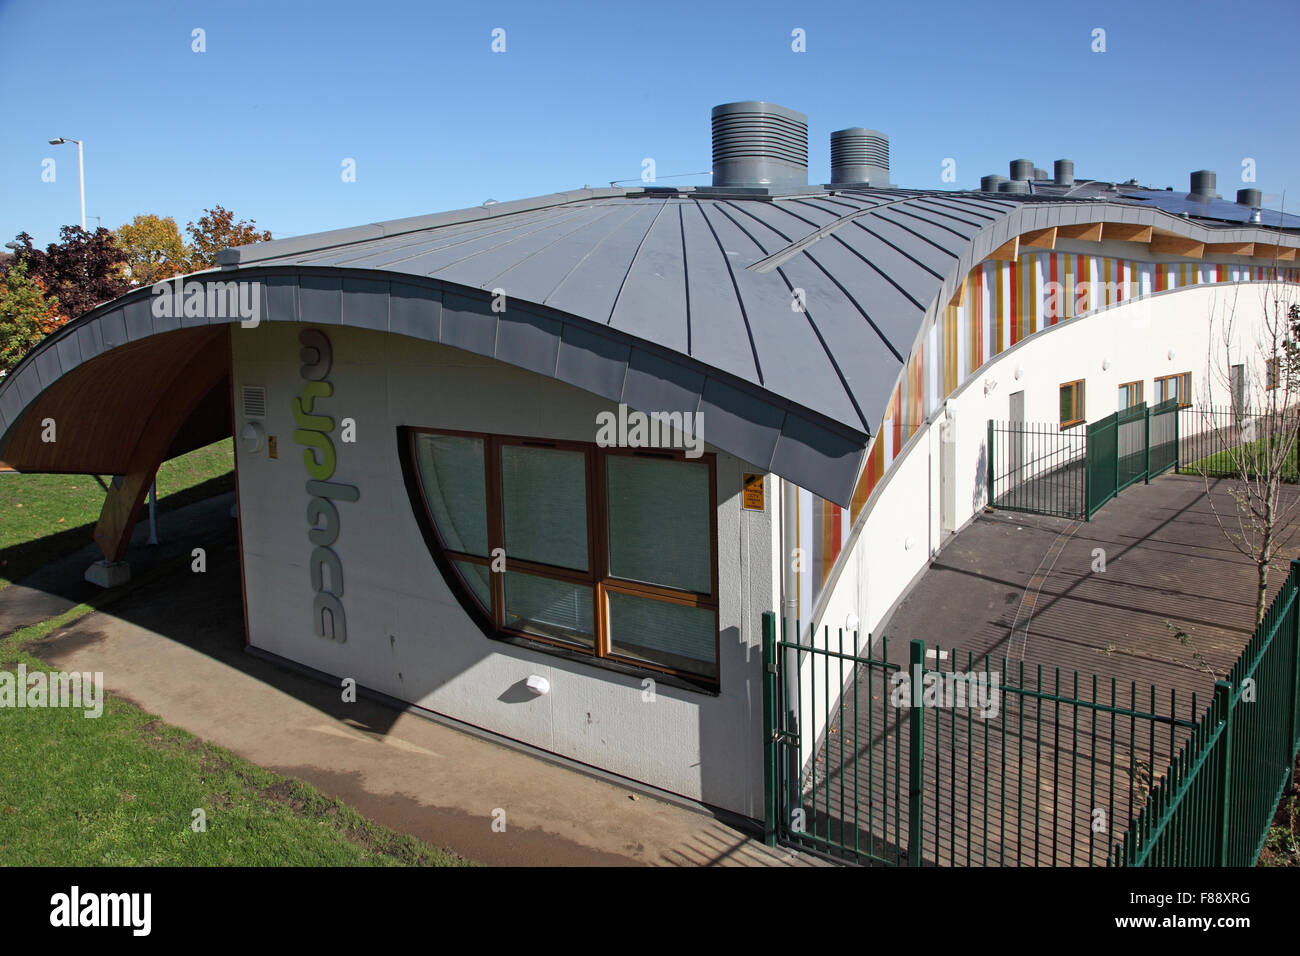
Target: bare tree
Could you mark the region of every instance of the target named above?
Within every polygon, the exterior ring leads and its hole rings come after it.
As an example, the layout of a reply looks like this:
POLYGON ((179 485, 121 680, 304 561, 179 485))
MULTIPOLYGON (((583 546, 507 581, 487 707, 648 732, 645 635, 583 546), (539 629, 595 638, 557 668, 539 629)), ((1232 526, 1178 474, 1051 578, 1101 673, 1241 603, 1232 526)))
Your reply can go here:
POLYGON ((1297 447, 1300 429, 1300 309, 1294 289, 1272 278, 1258 286, 1262 319, 1253 337, 1237 318, 1242 286, 1234 286, 1232 298, 1221 309, 1219 341, 1215 343, 1215 306, 1211 305, 1209 356, 1207 362, 1206 407, 1200 411, 1201 423, 1213 432, 1215 453, 1202 464, 1208 502, 1220 529, 1232 547, 1253 562, 1257 570, 1255 611, 1257 625, 1266 612, 1270 569, 1278 555, 1288 547, 1300 527, 1296 517, 1300 494, 1282 487, 1297 481, 1297 447), (1232 395, 1232 409, 1216 412, 1209 404, 1211 375, 1232 395), (1231 512, 1214 496, 1223 481, 1233 506, 1231 512), (1215 361, 1216 348, 1222 361, 1215 361))

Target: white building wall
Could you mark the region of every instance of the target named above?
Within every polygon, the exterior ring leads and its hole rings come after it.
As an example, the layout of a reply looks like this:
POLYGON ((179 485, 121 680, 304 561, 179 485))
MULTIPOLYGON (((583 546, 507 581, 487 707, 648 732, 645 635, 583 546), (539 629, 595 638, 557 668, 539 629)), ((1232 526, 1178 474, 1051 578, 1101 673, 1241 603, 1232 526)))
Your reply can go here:
POLYGON ((251 645, 413 704, 569 758, 751 817, 762 816, 760 655, 762 612, 774 608, 773 519, 779 512, 771 478, 764 513, 741 508, 742 472, 758 470, 725 453, 717 453, 721 693, 714 695, 657 684, 652 703, 643 698, 642 679, 486 638, 461 608, 435 565, 419 530, 402 478, 395 433, 398 425, 425 426, 593 442, 597 412, 611 408, 608 402, 568 385, 447 347, 350 327, 267 324, 232 331, 237 435, 244 422, 238 399, 245 384, 267 388, 266 434, 277 437, 278 459, 236 448, 249 639, 251 645), (298 332, 307 326, 324 330, 333 345, 332 398, 317 400, 316 413, 333 416, 338 465, 333 480, 360 488, 359 501, 338 503, 341 530, 334 548, 342 563, 348 640, 340 644, 314 635, 304 449, 293 442, 292 400, 302 392, 298 332), (534 698, 522 685, 534 673, 550 680, 550 695, 534 698), (356 421, 356 443, 340 442, 340 421, 348 417, 356 421))

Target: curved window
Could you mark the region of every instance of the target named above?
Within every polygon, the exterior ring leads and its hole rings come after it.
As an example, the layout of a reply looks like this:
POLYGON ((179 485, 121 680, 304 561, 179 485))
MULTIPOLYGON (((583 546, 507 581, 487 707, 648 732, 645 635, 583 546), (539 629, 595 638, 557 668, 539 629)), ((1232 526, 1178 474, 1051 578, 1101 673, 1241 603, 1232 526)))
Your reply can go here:
POLYGON ((606 449, 590 444, 406 428, 401 445, 407 455, 413 500, 445 575, 491 637, 542 644, 628 667, 677 675, 693 683, 718 686, 715 459, 711 454, 691 460, 676 452, 606 449))

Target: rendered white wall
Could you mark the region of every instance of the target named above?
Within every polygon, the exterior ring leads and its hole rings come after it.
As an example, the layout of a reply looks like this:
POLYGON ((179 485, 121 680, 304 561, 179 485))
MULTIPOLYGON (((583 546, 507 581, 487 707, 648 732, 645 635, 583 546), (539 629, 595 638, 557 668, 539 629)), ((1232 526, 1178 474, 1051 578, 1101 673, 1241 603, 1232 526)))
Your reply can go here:
MULTIPOLYGON (((278 459, 237 452, 247 611, 252 645, 425 708, 570 758, 751 817, 762 816, 760 655, 762 612, 773 608, 772 525, 776 498, 770 478, 765 513, 741 508, 742 472, 758 470, 725 453, 717 454, 721 693, 716 696, 657 684, 654 703, 644 701, 641 679, 486 638, 460 607, 438 570, 417 527, 401 475, 395 431, 401 424, 592 442, 598 413, 611 404, 569 385, 453 349, 389 334, 349 328, 265 323, 258 328, 233 330, 234 389, 257 384, 267 388, 266 432, 278 438, 278 459), (341 531, 334 548, 343 565, 348 641, 340 645, 313 634, 303 448, 293 442, 292 399, 301 393, 298 332, 307 326, 324 330, 333 344, 332 398, 317 401, 317 411, 335 418, 336 481, 360 488, 359 501, 338 503, 341 531), (521 685, 533 673, 549 679, 550 695, 533 698, 521 685), (339 422, 347 416, 357 420, 356 444, 339 441, 339 422)), ((244 422, 237 407, 236 433, 244 422)))

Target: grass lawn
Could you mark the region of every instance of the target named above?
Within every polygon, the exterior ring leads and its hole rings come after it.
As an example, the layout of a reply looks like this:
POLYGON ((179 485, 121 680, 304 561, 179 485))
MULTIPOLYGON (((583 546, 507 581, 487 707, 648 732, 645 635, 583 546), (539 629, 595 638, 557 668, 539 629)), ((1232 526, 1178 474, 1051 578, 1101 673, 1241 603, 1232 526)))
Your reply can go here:
MULTIPOLYGON (((423 865, 446 866, 469 865, 463 859, 376 824, 305 783, 271 773, 161 721, 129 703, 108 697, 99 718, 86 718, 80 708, 0 709, 0 865, 423 865), (191 828, 196 808, 206 813, 206 832, 191 828)), ((0 639, 0 669, 12 671, 22 662, 30 672, 49 668, 24 650, 24 645, 63 627, 95 609, 84 604, 63 615, 0 639)))
MULTIPOLYGON (((0 474, 0 589, 46 564, 91 543, 94 525, 97 520, 106 494, 94 477, 86 475, 5 474, 0 474)), ((170 510, 234 489, 232 439, 225 439, 162 464, 157 479, 159 513, 170 510)))
MULTIPOLYGON (((1238 463, 1244 459, 1256 474, 1266 465, 1265 454, 1267 446, 1265 440, 1261 439, 1243 446, 1241 451, 1220 451, 1192 463, 1181 467, 1181 471, 1211 476, 1238 477, 1238 463)), ((1283 468, 1282 479, 1288 482, 1296 482, 1300 477, 1297 472, 1296 458, 1294 453, 1283 468)))

